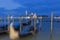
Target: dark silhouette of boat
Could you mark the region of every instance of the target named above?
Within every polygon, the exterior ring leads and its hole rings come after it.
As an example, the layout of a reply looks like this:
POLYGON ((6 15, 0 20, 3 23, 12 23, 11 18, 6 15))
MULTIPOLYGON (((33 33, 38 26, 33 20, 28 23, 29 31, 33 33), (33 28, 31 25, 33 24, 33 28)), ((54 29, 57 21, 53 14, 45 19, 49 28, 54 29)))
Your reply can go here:
POLYGON ((0 33, 6 33, 8 30, 8 25, 6 24, 5 26, 3 22, 3 25, 1 22, 0 27, 0 33))

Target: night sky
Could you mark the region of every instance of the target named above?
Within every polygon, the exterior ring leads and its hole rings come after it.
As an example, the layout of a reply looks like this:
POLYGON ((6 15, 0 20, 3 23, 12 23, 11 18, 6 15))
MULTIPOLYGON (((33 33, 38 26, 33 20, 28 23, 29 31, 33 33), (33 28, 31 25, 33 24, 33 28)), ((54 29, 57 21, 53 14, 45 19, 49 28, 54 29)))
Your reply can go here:
POLYGON ((25 11, 27 10, 29 14, 32 12, 36 12, 38 16, 39 15, 50 15, 50 12, 53 12, 55 16, 56 15, 60 15, 60 0, 0 0, 0 16, 4 15, 2 16, 7 15, 15 15, 13 16, 21 15, 25 15, 25 11))

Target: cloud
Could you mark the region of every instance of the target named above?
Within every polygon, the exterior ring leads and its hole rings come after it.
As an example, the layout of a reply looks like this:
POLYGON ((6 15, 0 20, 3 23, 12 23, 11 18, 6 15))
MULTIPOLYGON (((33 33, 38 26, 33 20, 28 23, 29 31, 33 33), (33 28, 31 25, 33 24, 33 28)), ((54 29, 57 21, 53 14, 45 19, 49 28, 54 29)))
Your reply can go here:
POLYGON ((10 10, 15 9, 20 7, 24 7, 23 8, 25 7, 21 5, 16 3, 12 0, 0 0, 0 8, 2 8, 10 10))

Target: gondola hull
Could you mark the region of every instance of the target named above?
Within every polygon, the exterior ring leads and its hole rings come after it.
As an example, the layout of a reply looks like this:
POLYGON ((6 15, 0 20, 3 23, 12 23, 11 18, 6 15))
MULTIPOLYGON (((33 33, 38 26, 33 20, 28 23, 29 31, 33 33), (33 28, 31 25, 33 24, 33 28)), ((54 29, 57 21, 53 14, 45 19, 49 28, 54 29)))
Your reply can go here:
POLYGON ((19 31, 18 30, 19 36, 25 36, 30 34, 37 33, 39 28, 39 24, 40 23, 36 24, 36 30, 35 31, 37 32, 34 32, 34 26, 33 25, 31 26, 32 25, 28 26, 24 26, 24 27, 21 32, 19 31))

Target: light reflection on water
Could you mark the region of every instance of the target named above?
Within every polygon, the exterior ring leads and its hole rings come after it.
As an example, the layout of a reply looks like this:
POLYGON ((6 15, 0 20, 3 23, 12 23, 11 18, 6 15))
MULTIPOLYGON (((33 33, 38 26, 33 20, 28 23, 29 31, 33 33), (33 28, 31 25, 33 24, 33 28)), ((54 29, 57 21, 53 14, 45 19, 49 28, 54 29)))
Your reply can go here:
MULTIPOLYGON (((43 22, 42 24, 42 28, 41 32, 39 28, 39 32, 38 32, 34 35, 29 35, 24 37, 20 37, 16 40, 50 40, 50 22, 43 22)), ((60 23, 56 22, 53 23, 53 28, 52 39, 55 40, 60 40, 60 23)), ((0 40, 10 40, 9 37, 10 36, 6 34, 2 34, 1 36, 0 34, 0 40)))

